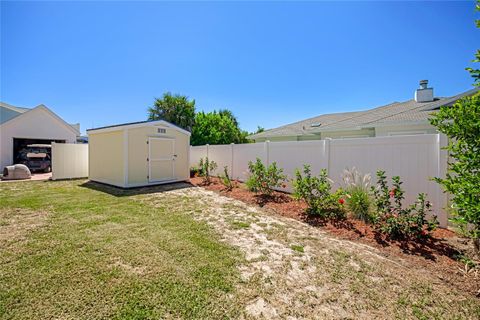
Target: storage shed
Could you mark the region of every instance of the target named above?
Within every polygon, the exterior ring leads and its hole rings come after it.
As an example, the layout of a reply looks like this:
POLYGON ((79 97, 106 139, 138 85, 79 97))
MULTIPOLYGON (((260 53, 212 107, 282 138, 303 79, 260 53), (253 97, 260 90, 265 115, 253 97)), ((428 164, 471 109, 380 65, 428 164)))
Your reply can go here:
POLYGON ((125 188, 144 186, 189 180, 189 156, 190 132, 162 120, 158 120, 115 125, 87 130, 89 142, 89 179, 95 181, 125 188))

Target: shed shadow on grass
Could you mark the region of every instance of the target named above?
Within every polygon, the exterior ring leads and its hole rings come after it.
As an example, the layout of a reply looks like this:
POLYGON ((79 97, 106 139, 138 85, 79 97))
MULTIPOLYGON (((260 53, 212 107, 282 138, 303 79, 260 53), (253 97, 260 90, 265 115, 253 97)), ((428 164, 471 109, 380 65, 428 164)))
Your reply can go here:
POLYGON ((82 187, 97 191, 103 192, 117 197, 126 197, 145 194, 158 193, 181 189, 190 188, 194 188, 195 186, 188 182, 176 182, 165 184, 150 186, 136 187, 127 189, 92 181, 87 181, 79 186, 82 187))

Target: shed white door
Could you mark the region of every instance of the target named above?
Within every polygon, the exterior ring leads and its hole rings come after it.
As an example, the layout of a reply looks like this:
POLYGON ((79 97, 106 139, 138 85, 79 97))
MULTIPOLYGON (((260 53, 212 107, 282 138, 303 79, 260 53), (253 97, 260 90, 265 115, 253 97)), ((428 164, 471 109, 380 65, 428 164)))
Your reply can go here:
POLYGON ((148 161, 149 171, 149 182, 157 182, 169 180, 174 180, 174 163, 176 155, 175 154, 175 140, 167 138, 155 138, 151 137, 149 140, 149 157, 148 161))

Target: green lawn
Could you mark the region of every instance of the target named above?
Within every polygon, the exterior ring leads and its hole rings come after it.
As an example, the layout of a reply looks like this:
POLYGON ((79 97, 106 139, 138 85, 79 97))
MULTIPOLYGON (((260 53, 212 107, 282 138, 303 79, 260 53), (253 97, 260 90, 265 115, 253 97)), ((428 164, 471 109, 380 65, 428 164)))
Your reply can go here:
POLYGON ((66 181, 62 182, 24 182, 0 184, 0 319, 45 319, 49 318, 76 319, 116 318, 129 319, 156 318, 212 318, 235 317, 239 311, 228 299, 238 279, 236 267, 242 257, 237 251, 219 242, 218 238, 206 225, 196 221, 181 212, 182 202, 189 199, 178 198, 176 204, 154 205, 131 199, 139 191, 123 192, 104 186, 87 184, 83 181, 66 181))
POLYGON ((77 181, 0 183, 0 319, 166 319, 285 318, 399 319, 479 319, 480 309, 479 300, 414 264, 384 255, 375 248, 335 238, 317 228, 224 198, 200 188, 191 188, 165 193, 168 188, 179 188, 181 184, 126 191, 77 179, 77 181))

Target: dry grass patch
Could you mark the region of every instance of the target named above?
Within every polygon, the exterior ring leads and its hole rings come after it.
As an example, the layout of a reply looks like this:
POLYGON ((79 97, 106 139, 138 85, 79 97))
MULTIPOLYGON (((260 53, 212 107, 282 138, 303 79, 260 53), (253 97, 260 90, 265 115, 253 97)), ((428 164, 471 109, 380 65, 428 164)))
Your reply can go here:
POLYGON ((5 248, 9 243, 23 240, 28 234, 30 232, 44 225, 45 225, 48 213, 47 211, 41 210, 36 211, 20 208, 2 208, 0 211, 0 248, 5 248))
POLYGON ((190 197, 182 209, 197 220, 206 222, 214 228, 227 244, 237 247, 244 255, 246 261, 238 266, 242 280, 237 286, 235 301, 242 309, 244 318, 303 318, 334 319, 340 318, 363 319, 477 319, 480 315, 480 305, 478 299, 447 285, 425 270, 414 268, 407 261, 397 257, 387 257, 379 250, 368 245, 335 238, 317 228, 295 220, 270 214, 257 207, 247 205, 242 202, 220 196, 216 193, 199 188, 194 188, 138 197, 143 201, 159 205, 177 197, 190 197))

